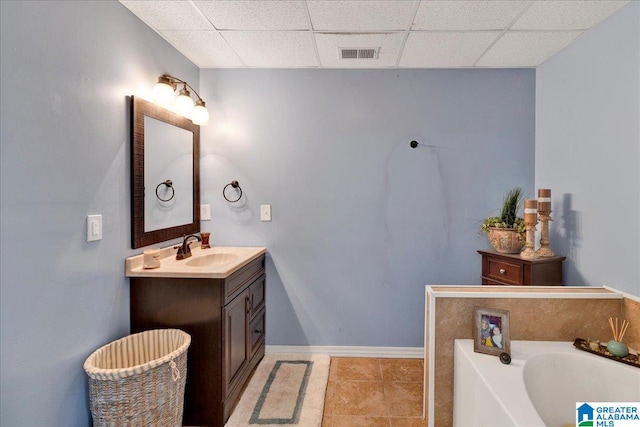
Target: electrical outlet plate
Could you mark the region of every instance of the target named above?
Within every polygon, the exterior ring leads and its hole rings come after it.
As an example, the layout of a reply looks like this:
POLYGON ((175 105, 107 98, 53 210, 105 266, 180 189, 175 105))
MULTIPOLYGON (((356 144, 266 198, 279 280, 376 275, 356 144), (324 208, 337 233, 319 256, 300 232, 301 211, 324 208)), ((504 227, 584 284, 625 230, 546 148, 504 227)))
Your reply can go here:
POLYGON ((102 215, 99 214, 95 215, 87 215, 87 242, 96 241, 102 239, 102 215))
POLYGON ((211 219, 211 212, 210 205, 208 204, 201 204, 200 207, 200 220, 203 221, 210 221, 211 219))
POLYGON ((271 205, 261 205, 260 208, 261 221, 271 221, 271 205))

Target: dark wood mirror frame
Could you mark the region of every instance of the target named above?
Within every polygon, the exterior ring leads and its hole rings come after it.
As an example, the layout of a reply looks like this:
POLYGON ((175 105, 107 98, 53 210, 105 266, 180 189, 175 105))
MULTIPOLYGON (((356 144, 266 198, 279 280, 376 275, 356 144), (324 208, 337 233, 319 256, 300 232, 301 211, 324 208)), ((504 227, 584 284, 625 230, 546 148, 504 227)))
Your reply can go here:
POLYGON ((138 248, 170 240, 200 231, 200 202, 199 179, 199 161, 200 127, 194 124, 188 119, 143 99, 131 96, 131 121, 132 125, 131 140, 131 189, 132 211, 132 248, 138 248), (144 130, 145 116, 182 128, 193 133, 193 218, 192 223, 145 232, 145 216, 144 203, 145 197, 144 170, 145 134, 144 130))

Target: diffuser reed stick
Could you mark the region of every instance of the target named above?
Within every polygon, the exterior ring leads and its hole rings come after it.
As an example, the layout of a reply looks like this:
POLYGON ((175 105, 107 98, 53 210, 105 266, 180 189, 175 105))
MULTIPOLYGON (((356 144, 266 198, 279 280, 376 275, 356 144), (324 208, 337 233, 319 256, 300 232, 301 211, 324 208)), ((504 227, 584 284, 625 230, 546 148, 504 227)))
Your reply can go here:
POLYGON ((613 318, 609 316, 609 324, 611 328, 613 335, 614 340, 621 343, 625 333, 629 325, 628 321, 623 319, 622 323, 619 328, 618 318, 616 317, 614 322, 613 318))

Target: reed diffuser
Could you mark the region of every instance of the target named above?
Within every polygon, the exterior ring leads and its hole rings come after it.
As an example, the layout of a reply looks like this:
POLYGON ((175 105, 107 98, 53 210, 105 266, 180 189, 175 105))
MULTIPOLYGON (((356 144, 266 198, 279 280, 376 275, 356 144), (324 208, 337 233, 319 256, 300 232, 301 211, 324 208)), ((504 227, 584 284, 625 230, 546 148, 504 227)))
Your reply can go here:
POLYGON ((616 316, 615 320, 611 317, 609 317, 609 324, 611 328, 613 335, 613 339, 607 343, 607 348, 609 352, 614 356, 621 357, 626 357, 629 353, 628 347, 622 342, 625 333, 629 325, 629 321, 623 320, 619 328, 618 318, 616 316))

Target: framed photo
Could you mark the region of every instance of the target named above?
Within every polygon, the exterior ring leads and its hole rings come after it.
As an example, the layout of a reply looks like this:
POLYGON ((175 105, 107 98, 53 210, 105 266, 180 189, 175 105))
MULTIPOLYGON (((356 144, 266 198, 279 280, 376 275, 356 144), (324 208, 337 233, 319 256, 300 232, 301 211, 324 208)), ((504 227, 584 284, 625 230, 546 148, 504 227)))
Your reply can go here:
POLYGON ((475 307, 474 320, 474 351, 498 356, 502 353, 506 353, 510 354, 510 339, 509 316, 509 311, 504 310, 475 307))

